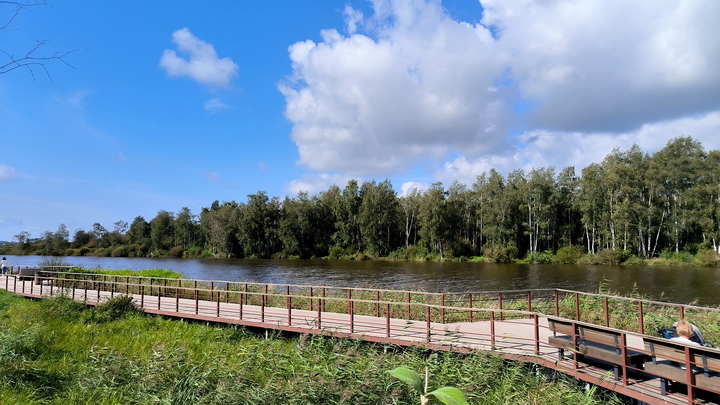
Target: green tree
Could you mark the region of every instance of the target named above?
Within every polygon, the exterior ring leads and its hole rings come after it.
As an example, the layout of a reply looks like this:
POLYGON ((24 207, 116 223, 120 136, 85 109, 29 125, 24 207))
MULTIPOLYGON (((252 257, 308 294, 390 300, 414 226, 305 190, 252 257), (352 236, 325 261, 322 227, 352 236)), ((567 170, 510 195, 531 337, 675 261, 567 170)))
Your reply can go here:
POLYGON ((360 207, 362 201, 359 192, 359 188, 357 180, 351 179, 343 190, 341 196, 339 204, 335 205, 333 214, 336 221, 335 226, 336 231, 333 237, 333 243, 338 246, 344 249, 358 251, 361 247, 361 233, 358 218, 360 207))
POLYGON ((418 216, 421 194, 416 187, 407 195, 399 198, 399 202, 404 218, 404 227, 405 247, 410 246, 410 241, 412 236, 412 244, 417 245, 418 229, 418 216))
POLYGON ((399 206, 396 194, 389 179, 377 184, 373 181, 363 183, 360 193, 361 202, 358 214, 358 222, 361 233, 363 246, 379 256, 386 256, 390 252, 400 230, 399 219, 399 206))
POLYGON ((430 250, 438 253, 443 257, 443 243, 447 235, 446 208, 446 194, 442 182, 432 183, 430 188, 424 193, 420 201, 419 212, 419 219, 421 224, 420 231, 421 243, 425 245, 430 250))
POLYGON ((242 250, 238 239, 238 235, 240 212, 240 207, 235 201, 219 203, 216 199, 212 204, 210 208, 203 208, 200 217, 200 224, 206 236, 206 239, 214 256, 236 257, 242 254, 242 250))
POLYGON ((164 210, 160 210, 155 217, 150 222, 151 231, 150 231, 152 246, 154 250, 169 250, 173 247, 174 237, 174 214, 164 210))
POLYGON ((259 193, 248 195, 248 203, 241 208, 241 213, 238 231, 238 240, 242 247, 245 256, 249 257, 264 258, 269 258, 272 254, 278 250, 279 244, 278 230, 279 226, 280 210, 280 204, 277 198, 270 199, 263 190, 258 192, 259 193))
POLYGON ((193 214, 188 207, 183 207, 176 216, 173 224, 174 232, 174 245, 186 248, 194 244, 198 236, 198 229, 197 216, 193 214))

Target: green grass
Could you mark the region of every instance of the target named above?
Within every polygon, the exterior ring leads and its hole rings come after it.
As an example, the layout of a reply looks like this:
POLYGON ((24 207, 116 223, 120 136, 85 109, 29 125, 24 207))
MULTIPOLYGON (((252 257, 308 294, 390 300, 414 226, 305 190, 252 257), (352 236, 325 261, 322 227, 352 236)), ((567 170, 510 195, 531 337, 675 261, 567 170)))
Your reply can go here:
POLYGON ((409 404, 416 399, 402 383, 392 378, 386 371, 402 365, 417 369, 430 368, 431 387, 454 386, 463 391, 471 404, 599 404, 614 400, 612 396, 594 391, 588 395, 576 381, 561 377, 547 378, 543 370, 483 354, 434 353, 424 350, 315 336, 270 334, 270 338, 240 328, 207 326, 146 316, 128 309, 125 303, 109 304, 105 311, 85 307, 66 298, 30 301, 2 291, 0 299, 0 404, 147 404, 409 404))

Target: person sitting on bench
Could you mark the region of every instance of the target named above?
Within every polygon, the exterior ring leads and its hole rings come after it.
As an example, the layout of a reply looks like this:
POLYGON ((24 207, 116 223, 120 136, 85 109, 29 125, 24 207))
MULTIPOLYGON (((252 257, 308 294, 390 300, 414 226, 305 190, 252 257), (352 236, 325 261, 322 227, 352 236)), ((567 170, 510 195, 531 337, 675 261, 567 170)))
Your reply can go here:
POLYGON ((705 341, 703 337, 698 328, 693 325, 685 320, 681 319, 674 324, 677 336, 671 337, 669 340, 689 345, 698 346, 704 346, 705 341))

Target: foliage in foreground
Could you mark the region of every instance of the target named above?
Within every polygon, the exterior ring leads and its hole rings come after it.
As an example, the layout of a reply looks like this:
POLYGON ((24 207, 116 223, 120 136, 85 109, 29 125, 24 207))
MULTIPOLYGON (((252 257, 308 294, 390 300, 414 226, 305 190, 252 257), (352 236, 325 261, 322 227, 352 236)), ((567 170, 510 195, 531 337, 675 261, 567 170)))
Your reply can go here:
POLYGON ((413 403, 416 399, 401 382, 392 378, 386 371, 404 365, 416 369, 428 368, 437 386, 451 385, 463 390, 470 404, 598 404, 613 400, 594 391, 586 393, 574 381, 559 377, 547 378, 541 370, 481 354, 433 353, 423 350, 304 335, 289 337, 274 335, 269 339, 243 329, 212 327, 145 316, 120 303, 109 304, 114 310, 112 318, 66 298, 58 298, 38 302, 25 300, 3 291, 0 295, 0 379, 0 403, 47 404, 128 404, 149 403, 172 404, 368 404, 413 403))

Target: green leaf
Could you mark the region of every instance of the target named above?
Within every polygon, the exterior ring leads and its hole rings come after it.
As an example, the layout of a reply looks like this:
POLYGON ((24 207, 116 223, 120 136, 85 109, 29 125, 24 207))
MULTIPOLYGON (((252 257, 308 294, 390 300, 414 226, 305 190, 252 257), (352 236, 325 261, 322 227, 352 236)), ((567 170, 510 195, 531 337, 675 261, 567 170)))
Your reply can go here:
POLYGON ((447 405, 469 405, 461 391, 459 389, 452 387, 442 387, 426 395, 430 396, 431 395, 435 397, 443 403, 447 405))
POLYGON ((400 366, 393 370, 388 371, 392 376, 406 383, 411 386, 421 394, 423 393, 423 380, 418 373, 413 370, 403 366, 400 366))

